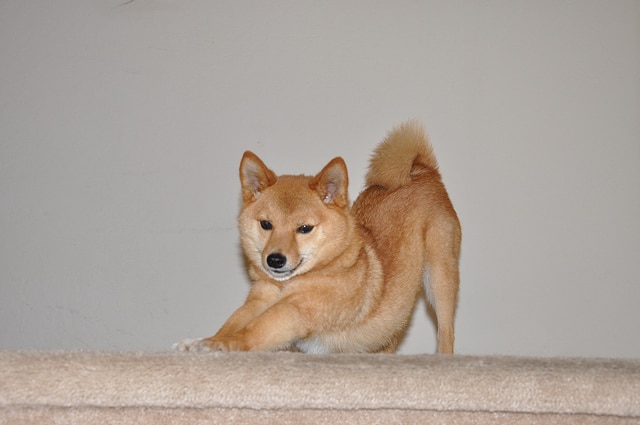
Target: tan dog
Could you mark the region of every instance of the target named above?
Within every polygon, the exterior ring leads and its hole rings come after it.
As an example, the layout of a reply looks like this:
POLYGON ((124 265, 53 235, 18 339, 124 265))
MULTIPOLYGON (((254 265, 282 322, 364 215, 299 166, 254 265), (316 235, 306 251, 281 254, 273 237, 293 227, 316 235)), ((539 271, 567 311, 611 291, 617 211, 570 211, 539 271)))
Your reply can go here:
POLYGON ((417 298, 422 292, 424 271, 428 271, 427 295, 435 310, 438 324, 438 353, 452 353, 454 342, 454 318, 459 282, 458 266, 461 238, 459 221, 441 179, 433 152, 421 126, 409 121, 392 131, 374 152, 366 179, 367 186, 350 209, 347 191, 348 179, 346 166, 342 158, 335 158, 316 176, 277 176, 253 153, 245 152, 240 165, 243 204, 238 219, 242 247, 247 260, 249 275, 253 283, 245 304, 236 311, 212 338, 180 341, 175 348, 184 351, 267 351, 295 349, 310 353, 353 352, 394 352, 407 327, 417 298))

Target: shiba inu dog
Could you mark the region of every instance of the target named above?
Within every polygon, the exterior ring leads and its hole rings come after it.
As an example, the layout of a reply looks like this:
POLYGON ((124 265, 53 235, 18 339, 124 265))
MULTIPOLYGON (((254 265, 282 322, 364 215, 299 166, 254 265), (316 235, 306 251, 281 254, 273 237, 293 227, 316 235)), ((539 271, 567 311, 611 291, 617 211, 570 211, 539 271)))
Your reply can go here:
POLYGON ((438 353, 454 353, 454 319, 459 284, 460 224, 441 178, 432 148, 420 124, 410 121, 392 130, 374 151, 366 179, 366 188, 351 207, 349 200, 347 168, 342 158, 334 158, 315 176, 276 175, 252 152, 246 151, 240 163, 242 205, 238 220, 241 244, 247 263, 252 286, 245 303, 232 315, 214 336, 202 339, 186 340, 176 344, 176 349, 184 351, 270 351, 292 349, 310 353, 329 353, 394 352, 408 325, 416 300, 422 293, 424 273, 428 273, 427 296, 436 313, 438 353))

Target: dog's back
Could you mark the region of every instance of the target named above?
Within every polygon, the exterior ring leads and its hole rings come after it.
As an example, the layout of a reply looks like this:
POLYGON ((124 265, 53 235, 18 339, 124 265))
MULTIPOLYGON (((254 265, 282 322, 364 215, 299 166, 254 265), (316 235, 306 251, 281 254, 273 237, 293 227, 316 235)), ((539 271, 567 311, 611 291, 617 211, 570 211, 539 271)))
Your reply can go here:
POLYGON ((386 309, 398 319, 407 322, 415 300, 421 290, 425 268, 429 273, 428 297, 435 310, 438 322, 438 352, 449 353, 453 351, 453 325, 459 281, 458 263, 460 254, 461 232, 459 221, 442 181, 434 154, 422 127, 417 123, 410 121, 394 129, 374 151, 366 179, 367 188, 363 191, 353 205, 353 211, 357 219, 369 232, 384 269, 386 300, 382 308, 386 309))

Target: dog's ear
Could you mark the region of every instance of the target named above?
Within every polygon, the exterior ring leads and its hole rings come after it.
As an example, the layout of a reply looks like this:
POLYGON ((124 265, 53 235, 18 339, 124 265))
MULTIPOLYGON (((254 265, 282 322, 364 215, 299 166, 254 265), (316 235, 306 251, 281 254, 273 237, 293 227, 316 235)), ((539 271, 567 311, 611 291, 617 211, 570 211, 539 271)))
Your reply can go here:
POLYGON ((277 178, 275 173, 268 168, 253 152, 246 151, 243 156, 240 165, 240 177, 242 192, 243 202, 247 203, 256 200, 262 191, 275 183, 277 178))
POLYGON ((343 208, 349 206, 348 191, 348 174, 345 162, 341 157, 336 157, 325 166, 322 171, 313 178, 310 183, 311 189, 316 191, 324 203, 328 205, 331 204, 343 208))

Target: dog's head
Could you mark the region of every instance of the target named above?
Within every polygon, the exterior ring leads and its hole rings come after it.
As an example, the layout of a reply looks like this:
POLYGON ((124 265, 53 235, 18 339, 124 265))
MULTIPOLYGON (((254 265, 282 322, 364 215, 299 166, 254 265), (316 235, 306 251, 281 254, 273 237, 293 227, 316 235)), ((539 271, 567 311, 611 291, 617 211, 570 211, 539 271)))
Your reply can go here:
POLYGON ((334 158, 314 177, 301 175, 297 176, 288 175, 278 176, 272 171, 252 152, 246 151, 240 165, 240 178, 242 189, 242 207, 238 219, 242 245, 245 255, 251 266, 277 281, 284 281, 330 263, 346 249, 346 241, 353 229, 353 221, 349 212, 348 187, 348 176, 346 166, 342 158, 334 158))

